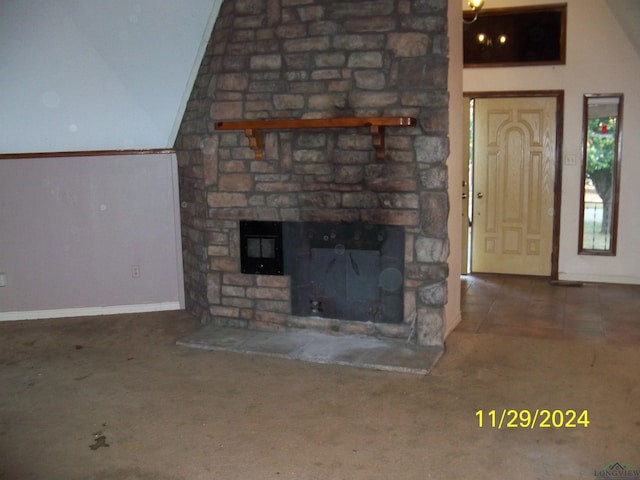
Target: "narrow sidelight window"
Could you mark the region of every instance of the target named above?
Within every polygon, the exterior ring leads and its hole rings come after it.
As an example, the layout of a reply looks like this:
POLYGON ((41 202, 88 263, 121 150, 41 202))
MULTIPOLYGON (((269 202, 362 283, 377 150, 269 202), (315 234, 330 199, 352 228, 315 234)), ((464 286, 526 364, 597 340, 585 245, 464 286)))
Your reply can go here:
POLYGON ((580 214, 579 254, 590 255, 615 255, 616 251, 621 155, 623 94, 588 94, 584 96, 583 118, 583 154, 582 183, 580 214))

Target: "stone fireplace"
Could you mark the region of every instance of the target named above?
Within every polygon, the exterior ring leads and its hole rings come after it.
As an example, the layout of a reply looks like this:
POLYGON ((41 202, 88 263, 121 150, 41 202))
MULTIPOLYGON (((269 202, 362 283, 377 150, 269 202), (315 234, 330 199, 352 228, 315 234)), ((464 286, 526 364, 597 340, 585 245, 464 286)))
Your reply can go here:
POLYGON ((442 345, 448 257, 447 218, 448 214, 447 181, 448 132, 446 0, 226 0, 222 5, 176 140, 180 181, 186 300, 187 309, 206 323, 261 330, 313 329, 411 339, 421 345, 442 345), (375 116, 404 116, 417 119, 416 125, 384 128, 382 149, 366 127, 263 130, 258 160, 251 131, 215 129, 217 121, 356 118, 375 116), (260 224, 272 225, 262 234, 251 229, 260 224))

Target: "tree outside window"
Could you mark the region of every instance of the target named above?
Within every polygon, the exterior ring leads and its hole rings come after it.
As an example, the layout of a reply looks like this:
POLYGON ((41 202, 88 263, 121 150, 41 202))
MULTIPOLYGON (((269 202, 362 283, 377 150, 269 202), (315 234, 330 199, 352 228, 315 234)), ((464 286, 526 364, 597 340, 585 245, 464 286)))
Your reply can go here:
POLYGON ((617 165, 619 130, 619 110, 621 98, 615 97, 598 98, 586 98, 585 107, 585 152, 583 177, 584 188, 582 203, 581 234, 580 251, 615 253, 615 230, 617 183, 617 165))

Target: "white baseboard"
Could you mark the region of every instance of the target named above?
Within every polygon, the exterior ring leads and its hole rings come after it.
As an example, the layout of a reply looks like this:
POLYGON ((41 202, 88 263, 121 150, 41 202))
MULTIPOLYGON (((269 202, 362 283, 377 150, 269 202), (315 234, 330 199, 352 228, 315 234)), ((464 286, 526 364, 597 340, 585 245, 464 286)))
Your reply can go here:
POLYGON ((593 273, 587 274, 573 274, 559 273, 559 280, 564 281, 577 281, 587 283, 623 284, 637 285, 640 284, 640 277, 610 275, 594 274, 593 273))
POLYGON ((183 308, 179 302, 165 302, 149 304, 127 305, 103 307, 90 307, 46 310, 23 311, 5 312, 0 312, 0 321, 7 321, 28 320, 58 318, 123 314, 140 313, 160 311, 179 310, 183 308))

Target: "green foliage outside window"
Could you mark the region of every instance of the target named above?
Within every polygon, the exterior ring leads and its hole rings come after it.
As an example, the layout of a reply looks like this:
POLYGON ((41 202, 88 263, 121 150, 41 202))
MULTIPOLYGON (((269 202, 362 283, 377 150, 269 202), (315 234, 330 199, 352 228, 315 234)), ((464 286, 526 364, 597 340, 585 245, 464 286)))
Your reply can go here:
POLYGON ((616 124, 616 117, 593 118, 588 121, 587 155, 586 175, 593 185, 603 204, 603 214, 601 226, 601 233, 608 233, 611 219, 611 206, 613 191, 613 164, 615 156, 616 124))

